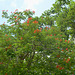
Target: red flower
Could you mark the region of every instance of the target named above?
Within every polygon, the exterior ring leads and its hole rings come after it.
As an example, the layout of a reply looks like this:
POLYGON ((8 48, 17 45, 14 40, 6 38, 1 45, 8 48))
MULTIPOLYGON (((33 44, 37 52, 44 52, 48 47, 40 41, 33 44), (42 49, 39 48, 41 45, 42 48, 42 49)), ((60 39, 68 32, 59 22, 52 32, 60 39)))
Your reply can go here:
POLYGON ((59 68, 61 66, 57 65, 56 68, 59 68))
POLYGON ((34 33, 38 32, 37 33, 42 31, 38 29, 34 31, 34 33))
POLYGON ((21 36, 21 41, 23 39, 21 36))
POLYGON ((49 29, 50 31, 50 28, 49 29))
POLYGON ((17 11, 18 11, 18 9, 14 10, 17 11))
POLYGON ((17 16, 13 17, 16 18, 17 18, 17 16))
POLYGON ((10 44, 9 46, 11 46, 10 44))
POLYGON ((42 31, 40 30, 39 30, 40 32, 42 31))
POLYGON ((67 64, 70 60, 70 59, 69 57, 66 62, 67 64))
POLYGON ((18 23, 17 24, 18 26, 18 23))
POLYGON ((55 38, 55 40, 58 40, 58 38, 55 38))
POLYGON ((43 17, 42 18, 43 20, 43 17))
POLYGON ((57 39, 58 41, 58 38, 57 39))
POLYGON ((7 12, 9 11, 7 10, 6 10, 7 12))
POLYGON ((26 11, 29 11, 31 9, 26 9, 26 11))
POLYGON ((32 12, 35 13, 35 11, 32 12))
POLYGON ((71 59, 69 58, 66 60, 69 61, 71 59))
POLYGON ((26 11, 28 11, 27 8, 26 11))
POLYGON ((47 26, 46 28, 48 28, 47 26))
POLYGON ((38 23, 38 21, 35 21, 35 23, 38 23))
POLYGON ((3 13, 5 10, 2 10, 3 13))
POLYGON ((8 50, 10 47, 11 46, 8 46, 8 50))
POLYGON ((60 55, 57 55, 57 57, 60 57, 60 55))
POLYGON ((28 17, 28 20, 32 20, 31 16, 29 19, 28 17))
POLYGON ((66 62, 68 63, 70 61, 69 57, 66 62))
POLYGON ((27 23, 29 23, 29 20, 27 20, 27 23))
POLYGON ((52 36, 52 35, 53 34, 49 35, 52 36))
POLYGON ((37 29, 37 34, 39 31, 39 29, 37 29))
POLYGON ((65 62, 68 63, 68 61, 65 62))
POLYGON ((41 27, 40 29, 42 29, 41 27))
POLYGON ((59 70, 62 70, 64 68, 60 67, 59 70))
POLYGON ((64 60, 65 62, 65 57, 64 60))
POLYGON ((56 34, 53 35, 56 36, 56 34))
POLYGON ((68 50, 68 48, 65 49, 68 50))
POLYGON ((23 23, 25 23, 24 21, 23 23))
POLYGON ((1 61, 0 64, 3 64, 1 61))
POLYGON ((61 68, 64 69, 64 68, 65 67, 61 68))
POLYGON ((68 39, 68 44, 70 42, 68 39))
POLYGON ((63 48, 62 51, 64 51, 63 48))
POLYGON ((3 24, 4 26, 4 23, 3 24))
POLYGON ((10 25, 13 26, 14 26, 14 24, 10 25))
POLYGON ((2 10, 2 15, 3 13, 3 12, 6 10, 2 10))
POLYGON ((64 41, 67 42, 67 40, 64 41))
POLYGON ((33 32, 36 33, 36 30, 33 32))
POLYGON ((11 40, 10 37, 9 40, 11 40))
POLYGON ((7 75, 7 73, 4 74, 7 75))
POLYGON ((59 47, 58 48, 59 50, 59 47))
POLYGON ((29 24, 26 25, 29 26, 29 24))
POLYGON ((33 21, 33 23, 38 23, 38 21, 33 21))
POLYGON ((62 39, 59 40, 62 41, 62 39))
POLYGON ((4 36, 9 36, 7 34, 4 36))
POLYGON ((17 20, 14 21, 17 22, 17 20))
POLYGON ((14 12, 13 12, 14 14, 16 13, 14 12))
POLYGON ((21 18, 16 19, 19 20, 21 18))

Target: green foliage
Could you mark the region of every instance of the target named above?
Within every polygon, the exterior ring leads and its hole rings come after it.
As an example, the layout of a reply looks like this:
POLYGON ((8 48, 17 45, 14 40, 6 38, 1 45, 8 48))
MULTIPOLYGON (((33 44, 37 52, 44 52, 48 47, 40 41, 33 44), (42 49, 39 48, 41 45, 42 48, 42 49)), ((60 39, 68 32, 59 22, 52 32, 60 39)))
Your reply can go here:
MULTIPOLYGON (((75 57, 74 59, 75 53, 75 46, 73 42, 69 40, 65 40, 66 37, 62 31, 61 31, 60 27, 56 26, 52 26, 49 28, 50 27, 40 28, 41 19, 44 22, 41 18, 36 17, 32 17, 33 13, 32 11, 28 11, 18 12, 18 11, 13 14, 13 12, 9 17, 5 16, 8 14, 5 12, 3 14, 4 16, 8 18, 9 18, 9 22, 14 23, 15 24, 10 26, 2 25, 1 24, 2 28, 1 27, 0 31, 2 35, 0 38, 0 73, 3 75, 7 74, 10 75, 61 75, 59 74, 66 75, 70 75, 74 73, 75 63, 75 57), (27 20, 23 23, 21 23, 21 20, 27 20), (14 21, 18 18, 18 17, 20 18, 16 21, 14 21), (6 30, 7 32, 3 32, 3 30, 6 30), (15 20, 15 16, 16 14, 17 16, 15 20), (5 29, 3 26, 7 27, 5 29), (18 13, 20 15, 17 15, 18 13), (8 31, 10 33, 7 33, 8 31), (11 18, 13 19, 10 19, 11 18), (13 35, 15 36, 12 36, 13 35)), ((47 20, 51 19, 50 18, 49 16, 47 20)))
POLYGON ((56 22, 56 24, 59 28, 60 26, 61 31, 65 33, 64 34, 68 37, 64 38, 68 40, 69 39, 69 35, 73 36, 72 37, 71 39, 75 38, 75 13, 74 15, 75 9, 75 1, 71 0, 56 0, 56 2, 52 5, 54 6, 50 8, 52 9, 47 10, 43 13, 42 13, 41 17, 44 17, 45 19, 44 21, 44 19, 40 22, 44 22, 42 23, 46 25, 48 24, 51 26, 55 25, 54 22, 56 22), (50 22, 51 23, 49 23, 49 22, 50 22), (69 28, 70 28, 70 29, 69 30, 69 28))

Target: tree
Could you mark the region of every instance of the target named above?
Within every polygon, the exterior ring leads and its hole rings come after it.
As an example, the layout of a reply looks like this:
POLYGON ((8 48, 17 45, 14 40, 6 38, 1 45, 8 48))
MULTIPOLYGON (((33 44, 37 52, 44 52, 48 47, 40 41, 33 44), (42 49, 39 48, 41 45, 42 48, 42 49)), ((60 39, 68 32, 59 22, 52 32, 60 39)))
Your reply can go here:
MULTIPOLYGON (((75 59, 74 58, 74 52, 75 46, 72 41, 63 39, 66 37, 63 32, 61 32, 60 28, 56 26, 49 27, 51 28, 46 27, 43 29, 38 27, 40 26, 39 23, 41 23, 35 20, 36 19, 40 20, 36 17, 34 20, 34 17, 27 17, 32 13, 33 15, 33 12, 31 11, 26 11, 20 12, 17 16, 18 10, 17 12, 8 16, 9 20, 8 21, 12 23, 13 20, 14 25, 8 26, 8 29, 9 30, 5 29, 10 32, 8 34, 4 34, 3 37, 4 38, 3 41, 1 36, 0 39, 1 43, 0 45, 2 46, 0 50, 0 56, 1 60, 0 67, 0 73, 4 75, 6 74, 11 75, 29 75, 50 75, 54 74, 53 75, 57 74, 58 75, 63 74, 61 75, 68 74, 66 75, 73 74, 74 72, 75 65, 74 63, 75 59), (27 20, 23 23, 21 23, 21 19, 25 20, 26 19, 27 20), (26 17, 24 16, 28 14, 28 16, 26 16, 26 17), (22 16, 19 19, 18 18, 20 16, 22 16), (23 14, 24 13, 26 14, 22 15, 20 15, 23 14), (11 15, 12 17, 10 20, 11 15), (13 34, 14 36, 11 35, 13 34), (14 16, 12 16, 13 14, 14 16), (24 18, 25 17, 25 19, 24 18)), ((8 13, 4 12, 3 16, 4 16, 8 13)), ((1 26, 3 26, 2 24, 1 26)))

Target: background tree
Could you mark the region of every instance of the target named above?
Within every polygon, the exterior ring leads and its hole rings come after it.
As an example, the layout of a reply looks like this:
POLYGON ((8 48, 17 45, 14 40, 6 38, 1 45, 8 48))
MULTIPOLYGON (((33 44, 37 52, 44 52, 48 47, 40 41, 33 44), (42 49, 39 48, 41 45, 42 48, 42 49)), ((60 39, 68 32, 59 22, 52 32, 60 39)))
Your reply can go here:
POLYGON ((54 25, 54 22, 56 21, 56 25, 60 27, 61 31, 63 31, 65 35, 67 36, 65 39, 69 39, 69 35, 71 35, 73 39, 74 36, 75 35, 75 31, 74 30, 75 30, 74 24, 75 24, 75 21, 74 22, 75 18, 74 18, 75 14, 74 14, 74 11, 75 11, 75 1, 72 0, 56 0, 56 2, 53 4, 53 7, 52 6, 50 10, 46 10, 44 13, 42 13, 42 15, 41 15, 43 17, 43 16, 46 16, 46 19, 47 19, 47 16, 53 19, 53 20, 48 19, 47 21, 46 20, 44 20, 45 24, 46 22, 51 25, 51 22, 52 22, 52 25, 54 25), (50 23, 48 23, 49 21, 50 23), (69 29, 70 27, 71 29, 69 29), (50 22, 50 21, 52 21, 50 22))

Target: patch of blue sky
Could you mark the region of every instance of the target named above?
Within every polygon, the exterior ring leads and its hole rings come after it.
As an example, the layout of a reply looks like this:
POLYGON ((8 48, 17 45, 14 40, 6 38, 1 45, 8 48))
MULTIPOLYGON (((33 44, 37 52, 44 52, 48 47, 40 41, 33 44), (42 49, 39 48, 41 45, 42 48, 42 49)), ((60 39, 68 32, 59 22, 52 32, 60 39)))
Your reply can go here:
POLYGON ((55 3, 55 0, 0 0, 0 24, 3 24, 5 21, 6 25, 7 23, 8 25, 7 20, 8 19, 2 18, 2 10, 8 10, 8 14, 10 15, 12 10, 13 13, 17 8, 19 11, 25 11, 23 10, 29 9, 33 11, 34 9, 35 13, 34 18, 36 16, 40 17, 38 16, 42 16, 40 15, 46 10, 50 9, 51 8, 53 3, 55 3))

